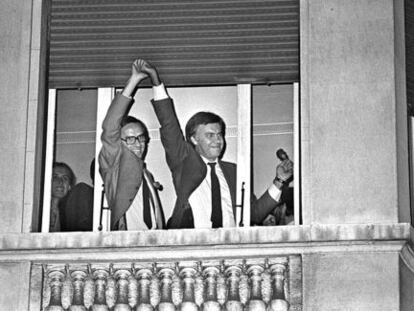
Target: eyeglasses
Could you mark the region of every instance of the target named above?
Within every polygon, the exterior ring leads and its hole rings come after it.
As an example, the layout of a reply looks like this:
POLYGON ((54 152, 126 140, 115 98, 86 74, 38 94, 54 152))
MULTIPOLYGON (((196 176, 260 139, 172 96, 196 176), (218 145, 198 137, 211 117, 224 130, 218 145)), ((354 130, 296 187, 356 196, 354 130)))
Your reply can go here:
POLYGON ((141 134, 137 136, 128 136, 124 138, 121 138, 122 141, 126 142, 127 145, 132 145, 136 143, 138 141, 139 143, 143 143, 147 142, 147 138, 145 134, 141 134))

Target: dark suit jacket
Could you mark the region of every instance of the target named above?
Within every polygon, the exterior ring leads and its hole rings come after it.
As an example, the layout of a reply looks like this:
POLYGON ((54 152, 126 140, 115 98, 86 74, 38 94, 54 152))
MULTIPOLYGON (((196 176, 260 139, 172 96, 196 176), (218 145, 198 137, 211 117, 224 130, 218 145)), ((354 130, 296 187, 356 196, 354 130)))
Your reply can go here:
MULTIPOLYGON (((194 223, 192 211, 188 200, 193 191, 197 188, 204 179, 207 173, 206 165, 199 154, 195 150, 190 143, 186 141, 180 127, 174 108, 172 100, 169 98, 158 101, 152 101, 153 106, 158 119, 161 126, 160 130, 161 140, 165 150, 167 163, 172 173, 173 181, 177 197, 172 215, 167 224, 167 228, 194 228, 194 223)), ((276 203, 266 191, 262 197, 252 203, 251 219, 253 224, 258 224, 276 207, 276 203)), ((236 175, 237 169, 234 163, 219 161, 222 170, 228 184, 230 190, 233 208, 233 214, 236 215, 236 175)))
MULTIPOLYGON (((99 170, 104 182, 105 188, 105 192, 111 212, 111 230, 115 229, 118 222, 129 208, 137 193, 142 183, 143 176, 144 162, 131 152, 121 141, 121 121, 123 117, 128 111, 132 104, 133 100, 117 93, 111 104, 102 125, 103 131, 101 136, 102 146, 99 156, 99 170)), ((154 182, 152 175, 149 174, 151 181, 154 182)), ((152 200, 158 200, 158 196, 152 200)))
POLYGON ((82 182, 74 186, 59 206, 61 217, 60 216, 61 227, 61 231, 92 231, 93 221, 93 208, 94 188, 82 182))

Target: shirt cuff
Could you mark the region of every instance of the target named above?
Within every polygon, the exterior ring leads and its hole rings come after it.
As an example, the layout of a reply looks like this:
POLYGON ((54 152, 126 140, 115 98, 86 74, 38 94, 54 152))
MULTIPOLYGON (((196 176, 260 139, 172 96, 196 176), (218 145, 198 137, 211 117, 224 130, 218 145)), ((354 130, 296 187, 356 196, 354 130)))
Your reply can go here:
POLYGON ((282 191, 279 189, 273 184, 268 188, 268 192, 271 197, 276 201, 279 201, 280 199, 280 198, 282 191))
POLYGON ((153 90, 154 100, 156 101, 165 99, 169 98, 167 92, 163 83, 161 83, 161 84, 157 86, 153 86, 153 90))
POLYGON ((122 93, 124 92, 120 92, 119 94, 118 92, 119 96, 122 96, 130 100, 132 100, 132 96, 128 96, 124 94, 122 93))

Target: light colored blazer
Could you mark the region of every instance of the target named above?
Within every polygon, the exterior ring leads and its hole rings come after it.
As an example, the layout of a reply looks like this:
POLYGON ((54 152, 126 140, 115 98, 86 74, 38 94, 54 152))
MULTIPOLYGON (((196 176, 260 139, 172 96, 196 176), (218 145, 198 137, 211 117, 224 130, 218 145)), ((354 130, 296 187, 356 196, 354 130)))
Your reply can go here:
MULTIPOLYGON (((120 219, 125 215, 136 195, 142 183, 143 176, 144 162, 131 152, 121 141, 121 123, 122 119, 128 112, 134 100, 117 93, 110 106, 102 125, 103 132, 101 136, 102 146, 98 159, 100 167, 99 170, 104 182, 105 191, 111 213, 111 230, 115 230, 120 219)), ((158 200, 160 208, 161 204, 157 193, 156 197, 152 200, 158 200)), ((154 183, 154 179, 151 173, 149 173, 150 180, 154 183)), ((162 214, 163 223, 164 225, 164 218, 162 214)))

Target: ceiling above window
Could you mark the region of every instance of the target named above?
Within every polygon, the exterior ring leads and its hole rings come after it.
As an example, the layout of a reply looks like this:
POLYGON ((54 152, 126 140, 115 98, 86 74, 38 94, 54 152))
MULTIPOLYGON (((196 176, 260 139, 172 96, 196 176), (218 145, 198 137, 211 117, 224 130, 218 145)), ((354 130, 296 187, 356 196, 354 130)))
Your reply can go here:
POLYGON ((287 83, 299 81, 299 0, 288 1, 274 0, 140 0, 52 0, 50 28, 50 45, 49 88, 79 88, 123 86, 128 77, 133 59, 143 58, 154 64, 158 69, 165 83, 170 86, 209 85, 230 85, 240 83, 264 84, 269 83, 287 83))

